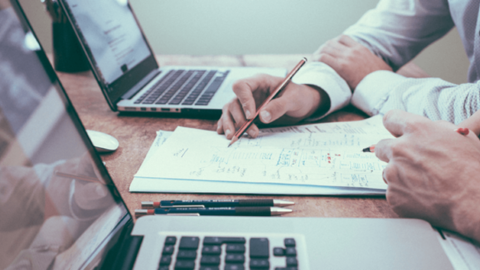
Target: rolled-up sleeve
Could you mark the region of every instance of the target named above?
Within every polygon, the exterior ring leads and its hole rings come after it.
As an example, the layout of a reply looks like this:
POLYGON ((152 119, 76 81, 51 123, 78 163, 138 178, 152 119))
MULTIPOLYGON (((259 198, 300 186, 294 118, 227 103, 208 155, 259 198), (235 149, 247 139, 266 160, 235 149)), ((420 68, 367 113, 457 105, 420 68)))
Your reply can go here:
POLYGON ((381 0, 375 9, 369 11, 355 24, 347 29, 344 34, 349 36, 368 48, 375 54, 380 57, 396 71, 402 66, 412 59, 422 50, 427 46, 444 35, 453 28, 454 24, 450 14, 449 5, 446 0, 381 0))

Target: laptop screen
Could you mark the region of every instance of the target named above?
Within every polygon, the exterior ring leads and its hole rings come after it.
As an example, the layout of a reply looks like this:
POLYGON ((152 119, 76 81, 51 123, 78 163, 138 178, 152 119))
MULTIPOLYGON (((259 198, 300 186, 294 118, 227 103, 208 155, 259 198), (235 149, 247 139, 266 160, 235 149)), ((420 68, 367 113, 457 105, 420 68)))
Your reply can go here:
POLYGON ((119 225, 130 217, 101 160, 96 153, 72 105, 65 94, 54 72, 19 9, 15 10, 7 1, 0 1, 0 202, 0 269, 91 269, 100 259, 103 248, 119 225))
POLYGON ((88 46, 96 62, 96 66, 101 73, 103 81, 107 84, 111 84, 122 75, 140 63, 150 55, 149 49, 143 37, 140 29, 128 5, 128 0, 108 0, 104 1, 92 0, 69 0, 65 2, 76 20, 76 24, 83 34, 84 41, 88 46))
POLYGON ((147 75, 157 72, 158 66, 154 56, 127 0, 61 0, 60 2, 70 21, 91 65, 92 70, 112 109, 116 111, 116 102, 127 92, 144 79, 147 75))

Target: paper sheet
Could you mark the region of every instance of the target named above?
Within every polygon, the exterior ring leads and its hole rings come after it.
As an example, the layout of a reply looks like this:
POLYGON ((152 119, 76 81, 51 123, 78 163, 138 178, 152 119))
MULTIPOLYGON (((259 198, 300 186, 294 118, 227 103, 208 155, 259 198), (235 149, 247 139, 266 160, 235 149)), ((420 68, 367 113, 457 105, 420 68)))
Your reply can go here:
POLYGON ((243 138, 229 148, 227 146, 229 142, 224 136, 218 135, 215 132, 179 127, 165 143, 143 163, 135 177, 211 181, 221 181, 251 183, 266 183, 290 185, 331 186, 377 189, 385 190, 386 186, 381 177, 381 172, 386 164, 378 160, 374 154, 361 152, 362 148, 377 143, 380 139, 392 137, 383 127, 380 116, 363 121, 321 124, 298 126, 285 130, 273 129, 263 130, 260 137, 255 139, 243 138))

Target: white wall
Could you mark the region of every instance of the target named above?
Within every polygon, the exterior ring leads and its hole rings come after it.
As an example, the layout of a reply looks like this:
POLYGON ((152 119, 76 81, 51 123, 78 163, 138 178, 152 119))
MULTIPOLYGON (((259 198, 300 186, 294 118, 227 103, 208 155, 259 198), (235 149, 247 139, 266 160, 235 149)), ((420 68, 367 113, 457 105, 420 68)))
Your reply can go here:
MULTIPOLYGON (((221 54, 271 54, 312 53, 320 44, 338 35, 346 28, 358 20, 365 11, 376 6, 377 0, 258 0, 130 0, 145 33, 155 53, 164 54, 216 55, 221 54)), ((454 30, 420 54, 414 61, 432 76, 439 77, 455 83, 466 82, 468 63, 457 32, 454 30)), ((40 33, 41 42, 47 49, 51 48, 51 36, 48 19, 39 0, 21 0, 29 16, 40 33)))

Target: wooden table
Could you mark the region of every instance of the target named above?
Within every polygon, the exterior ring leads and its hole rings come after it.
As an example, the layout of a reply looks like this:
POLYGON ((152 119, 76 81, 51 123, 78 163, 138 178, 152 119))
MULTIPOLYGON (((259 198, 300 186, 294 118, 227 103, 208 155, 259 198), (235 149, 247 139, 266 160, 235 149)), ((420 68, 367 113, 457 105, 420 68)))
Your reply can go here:
MULTIPOLYGON (((156 136, 156 130, 172 131, 178 126, 182 126, 210 130, 216 130, 216 120, 209 120, 165 117, 157 116, 127 116, 111 111, 106 102, 97 83, 91 72, 73 74, 59 73, 59 77, 82 121, 86 128, 111 134, 118 139, 120 146, 116 152, 102 156, 108 170, 131 213, 136 209, 140 208, 141 201, 153 201, 175 199, 205 199, 216 198, 220 199, 259 198, 273 198, 289 200, 296 203, 292 208, 294 212, 284 216, 309 217, 354 217, 387 218, 398 216, 389 208, 385 198, 379 197, 363 197, 347 196, 343 197, 321 196, 257 196, 202 194, 129 193, 129 185, 140 166, 156 136)), ((158 64, 163 65, 178 65, 255 66, 280 67, 290 69, 305 55, 254 55, 232 56, 191 56, 178 55, 174 56, 157 56, 158 64)), ((362 120, 367 116, 352 106, 326 117, 322 122, 362 120)), ((398 72, 408 75, 418 77, 427 76, 420 70, 416 69, 416 65, 398 72)))

